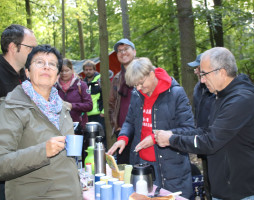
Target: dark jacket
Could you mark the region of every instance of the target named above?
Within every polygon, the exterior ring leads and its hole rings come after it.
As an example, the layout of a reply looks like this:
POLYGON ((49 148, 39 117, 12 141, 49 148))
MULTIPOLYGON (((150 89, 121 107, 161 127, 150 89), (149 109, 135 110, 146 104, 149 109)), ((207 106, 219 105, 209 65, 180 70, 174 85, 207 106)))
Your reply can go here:
POLYGON ((122 71, 119 71, 114 77, 111 83, 110 93, 109 100, 109 117, 112 128, 112 136, 114 133, 119 127, 118 122, 117 124, 119 112, 120 108, 121 96, 118 92, 120 88, 122 76, 121 75, 122 71))
MULTIPOLYGON (((194 121, 189 101, 183 88, 173 79, 170 89, 160 94, 154 104, 152 110, 152 128, 154 129, 171 130, 169 129, 192 130, 194 127, 194 121)), ((184 197, 189 198, 192 193, 192 182, 190 162, 188 154, 169 147, 162 148, 157 145, 154 145, 155 148, 156 160, 159 164, 161 172, 162 182, 162 187, 173 192, 182 191, 184 197)), ((141 134, 144 98, 142 94, 135 89, 133 89, 131 101, 128 113, 120 133, 120 136, 126 136, 133 139, 131 146, 130 164, 136 164, 139 160, 139 156, 133 153, 134 148, 141 140, 141 134)))
POLYGON ((173 132, 176 133, 170 139, 170 145, 183 151, 202 154, 208 154, 208 172, 211 188, 212 196, 221 199, 238 200, 249 196, 254 195, 254 122, 254 86, 246 75, 239 75, 224 89, 218 93, 215 103, 210 113, 209 126, 208 130, 197 129, 190 133, 197 136, 179 136, 177 131, 173 132))
POLYGON ((70 114, 73 120, 73 122, 80 122, 83 128, 88 121, 87 114, 85 113, 91 110, 92 110, 93 106, 91 97, 88 90, 87 84, 83 81, 82 81, 78 78, 76 78, 73 82, 70 87, 67 91, 66 93, 63 91, 61 86, 58 81, 56 87, 58 90, 59 95, 63 100, 72 104, 72 108, 70 112, 70 114))
POLYGON ((6 96, 8 92, 12 91, 16 86, 20 84, 25 80, 26 80, 25 70, 23 69, 20 70, 20 74, 18 74, 10 64, 4 59, 3 55, 0 55, 0 97, 4 97, 6 96))
POLYGON ((215 94, 209 92, 208 88, 206 87, 204 83, 198 82, 195 86, 194 88, 193 97, 194 108, 195 112, 194 116, 196 127, 203 127, 207 128, 209 125, 209 117, 211 108, 215 100, 215 94))

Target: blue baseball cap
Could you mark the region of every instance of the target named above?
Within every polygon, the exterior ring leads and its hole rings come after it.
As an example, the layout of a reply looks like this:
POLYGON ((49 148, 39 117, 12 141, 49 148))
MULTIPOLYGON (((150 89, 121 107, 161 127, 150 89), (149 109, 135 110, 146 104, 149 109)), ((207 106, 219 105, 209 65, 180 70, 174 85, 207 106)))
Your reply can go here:
POLYGON ((190 67, 196 67, 200 65, 200 61, 201 59, 202 53, 197 56, 195 61, 187 63, 190 67))
POLYGON ((114 45, 114 49, 116 53, 118 49, 117 49, 119 45, 125 44, 130 46, 134 49, 135 49, 135 45, 129 40, 126 38, 124 38, 120 40, 114 45))

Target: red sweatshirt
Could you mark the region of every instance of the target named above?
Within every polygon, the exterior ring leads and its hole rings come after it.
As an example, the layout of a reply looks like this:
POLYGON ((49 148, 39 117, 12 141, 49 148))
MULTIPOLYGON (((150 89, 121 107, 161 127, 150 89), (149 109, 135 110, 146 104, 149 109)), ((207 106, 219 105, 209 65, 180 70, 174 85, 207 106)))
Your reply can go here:
MULTIPOLYGON (((158 80, 158 83, 151 96, 149 96, 145 94, 140 90, 140 92, 144 97, 143 114, 143 118, 141 134, 141 141, 146 137, 151 135, 155 145, 155 142, 154 135, 152 131, 152 108, 160 93, 164 92, 170 88, 172 79, 171 78, 164 69, 160 68, 156 68, 155 71, 155 75, 158 80)), ((139 152, 139 156, 144 160, 150 161, 152 162, 156 161, 154 146, 152 146, 145 149, 140 150, 139 152)), ((120 136, 117 140, 123 140, 126 142, 126 146, 128 143, 128 137, 124 136, 120 136)))

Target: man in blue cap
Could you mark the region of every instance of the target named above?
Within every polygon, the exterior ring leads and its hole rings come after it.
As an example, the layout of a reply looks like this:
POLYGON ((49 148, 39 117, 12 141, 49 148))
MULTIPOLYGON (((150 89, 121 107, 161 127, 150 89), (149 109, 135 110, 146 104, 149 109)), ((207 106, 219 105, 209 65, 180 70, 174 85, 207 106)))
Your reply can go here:
MULTIPOLYGON (((197 76, 199 81, 198 82, 195 86, 194 88, 193 97, 194 117, 195 121, 195 126, 198 127, 208 128, 209 124, 209 120, 210 110, 215 99, 215 94, 209 92, 209 91, 205 84, 200 82, 201 77, 200 76, 200 62, 202 54, 202 53, 197 56, 197 57, 195 61, 187 63, 188 65, 189 66, 195 68, 194 72, 197 76)), ((199 156, 197 157, 202 159, 202 165, 203 169, 204 181, 205 195, 206 193, 207 200, 211 200, 210 187, 208 178, 207 161, 207 160, 206 156, 202 155, 197 155, 199 156)))
MULTIPOLYGON (((111 83, 110 95, 109 102, 109 114, 111 125, 113 129, 112 135, 115 134, 117 138, 122 126, 122 125, 125 120, 127 114, 131 96, 131 92, 133 88, 128 86, 125 81, 125 72, 130 62, 135 58, 136 54, 135 46, 129 39, 123 38, 114 45, 114 49, 117 54, 118 59, 121 64, 121 71, 115 75, 111 83)), ((123 152, 117 156, 117 164, 129 164, 129 158, 131 141, 130 141, 123 152)))

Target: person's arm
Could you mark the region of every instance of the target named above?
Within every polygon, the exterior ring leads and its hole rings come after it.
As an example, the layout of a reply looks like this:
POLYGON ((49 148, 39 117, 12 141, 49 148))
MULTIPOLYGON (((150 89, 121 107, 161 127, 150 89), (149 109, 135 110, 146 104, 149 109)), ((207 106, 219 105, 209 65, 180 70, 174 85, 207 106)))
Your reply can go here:
POLYGON ((72 109, 75 110, 81 111, 84 112, 88 112, 92 110, 93 106, 92 99, 91 100, 91 95, 87 93, 88 88, 87 84, 83 81, 80 81, 81 85, 81 94, 82 102, 76 103, 71 103, 72 105, 72 109))
POLYGON ((46 142, 34 145, 32 143, 30 147, 18 149, 19 145, 19 141, 20 141, 25 127, 20 118, 14 113, 12 109, 5 109, 1 105, 0 112, 0 131, 1 135, 0 140, 0 181, 4 181, 12 179, 24 175, 42 167, 50 164, 50 160, 47 156, 46 149, 46 142))
MULTIPOLYGON (((236 136, 241 137, 240 135, 246 134, 249 130, 248 127, 251 127, 253 122, 254 110, 249 108, 254 108, 254 99, 252 98, 252 94, 237 94, 230 99, 219 108, 216 118, 213 123, 203 135, 187 136, 183 136, 175 134, 172 135, 169 140, 170 146, 186 152, 189 152, 199 154, 210 154, 214 153, 225 146, 228 143, 236 136)), ((247 134, 246 137, 250 137, 247 134)))

